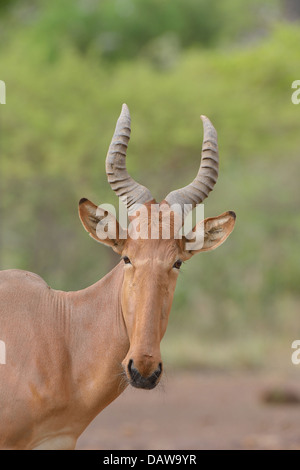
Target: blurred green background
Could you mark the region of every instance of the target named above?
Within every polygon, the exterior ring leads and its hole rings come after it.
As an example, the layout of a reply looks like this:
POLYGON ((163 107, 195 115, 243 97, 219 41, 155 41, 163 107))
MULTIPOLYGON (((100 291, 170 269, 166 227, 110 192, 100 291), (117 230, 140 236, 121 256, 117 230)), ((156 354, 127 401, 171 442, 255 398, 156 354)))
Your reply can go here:
POLYGON ((300 281, 299 243, 300 237, 300 196, 299 185, 300 163, 300 107, 291 103, 292 82, 300 78, 300 2, 293 0, 226 0, 109 0, 11 1, 0 0, 0 77, 7 85, 6 105, 1 107, 0 265, 2 269, 15 267, 39 273, 54 289, 77 290, 96 282, 118 262, 118 255, 89 238, 77 216, 77 203, 82 196, 96 203, 118 203, 105 179, 105 156, 123 101, 129 105, 132 117, 132 137, 128 153, 128 168, 134 178, 149 187, 159 201, 173 189, 189 184, 199 168, 202 139, 201 113, 208 115, 218 130, 220 154, 220 174, 218 183, 205 203, 205 216, 215 216, 229 209, 237 212, 237 226, 226 243, 215 251, 196 256, 183 266, 178 282, 168 330, 162 344, 165 363, 171 366, 214 368, 290 367, 291 342, 299 337, 300 281))

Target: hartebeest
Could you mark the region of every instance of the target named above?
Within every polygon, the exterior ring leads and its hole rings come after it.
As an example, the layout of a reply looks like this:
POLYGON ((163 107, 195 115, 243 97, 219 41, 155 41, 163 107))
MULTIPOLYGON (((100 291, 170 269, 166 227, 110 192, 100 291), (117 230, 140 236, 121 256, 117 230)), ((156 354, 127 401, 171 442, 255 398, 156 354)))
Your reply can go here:
POLYGON ((151 227, 151 210, 154 206, 159 216, 157 220, 159 237, 146 239, 126 234, 115 218, 86 199, 80 199, 79 214, 85 228, 93 238, 111 247, 123 257, 114 269, 94 285, 77 292, 65 292, 51 289, 38 275, 19 270, 9 270, 0 272, 0 336, 6 347, 6 364, 0 366, 0 447, 7 449, 74 449, 79 436, 95 416, 121 393, 129 383, 138 388, 153 389, 162 376, 162 362, 160 352, 160 342, 166 329, 179 270, 182 263, 198 252, 211 250, 222 244, 234 228, 235 214, 230 211, 214 218, 208 218, 196 225, 194 232, 204 228, 204 239, 201 246, 187 249, 187 238, 175 236, 183 221, 182 215, 172 209, 176 203, 185 215, 186 204, 190 209, 202 202, 213 188, 218 176, 218 152, 216 131, 207 117, 203 116, 204 136, 200 169, 194 181, 184 188, 171 192, 161 204, 157 205, 149 190, 134 181, 126 170, 125 157, 130 134, 130 117, 128 107, 124 104, 106 159, 106 170, 109 183, 118 196, 126 202, 130 219, 134 221, 136 207, 146 206, 146 215, 139 222, 139 226, 151 227), (161 213, 170 211, 170 235, 167 239, 161 236, 164 220, 161 213), (106 220, 106 237, 99 237, 97 228, 106 220))

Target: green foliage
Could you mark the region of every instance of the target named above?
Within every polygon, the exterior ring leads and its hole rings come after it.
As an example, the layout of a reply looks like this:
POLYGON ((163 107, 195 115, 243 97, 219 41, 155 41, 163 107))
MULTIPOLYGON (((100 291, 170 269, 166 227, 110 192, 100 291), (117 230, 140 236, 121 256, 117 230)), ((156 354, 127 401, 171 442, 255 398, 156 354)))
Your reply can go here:
MULTIPOLYGON (((237 227, 226 244, 214 252, 196 256, 184 266, 179 280, 165 345, 167 360, 174 363, 192 362, 197 365, 244 366, 261 364, 275 344, 280 352, 290 348, 298 322, 300 265, 297 257, 300 232, 299 196, 299 107, 291 103, 291 82, 300 78, 298 64, 300 33, 298 26, 275 25, 270 36, 251 45, 218 49, 190 48, 178 55, 168 69, 157 68, 144 56, 108 65, 104 58, 95 57, 92 46, 84 55, 76 45, 58 35, 59 52, 51 62, 45 52, 47 29, 40 33, 42 41, 33 43, 32 39, 44 23, 43 17, 33 30, 20 29, 1 50, 1 78, 7 84, 7 104, 1 107, 1 268, 17 267, 37 272, 53 287, 66 290, 82 288, 102 277, 119 259, 112 252, 91 240, 81 226, 77 216, 77 202, 82 197, 88 197, 96 203, 118 201, 106 182, 104 163, 106 153, 122 102, 128 102, 132 116, 132 138, 128 153, 128 168, 135 178, 150 187, 159 200, 171 190, 191 182, 198 168, 202 136, 200 114, 208 114, 218 130, 221 164, 219 182, 205 205, 206 216, 213 216, 231 208, 237 212, 237 227), (211 351, 214 340, 218 344, 211 351)), ((68 20, 73 28, 76 23, 66 10, 61 12, 62 23, 68 20)), ((56 11, 57 4, 48 2, 46 10, 56 11)), ((168 2, 157 2, 160 8, 168 8, 168 2)), ((104 0, 100 8, 109 7, 104 0)))
MULTIPOLYGON (((63 45, 67 43, 83 54, 92 53, 97 57, 101 56, 112 60, 136 57, 140 55, 150 57, 155 61, 164 48, 177 50, 195 45, 207 47, 241 38, 248 39, 260 35, 267 30, 270 15, 278 15, 278 0, 252 0, 246 4, 241 0, 229 0, 222 2, 214 0, 63 0, 47 2, 42 0, 31 0, 31 2, 19 2, 14 9, 14 2, 11 6, 12 21, 27 30, 28 39, 32 44, 39 43, 48 60, 56 60, 60 55, 63 45)), ((4 23, 3 28, 11 28, 4 23)))

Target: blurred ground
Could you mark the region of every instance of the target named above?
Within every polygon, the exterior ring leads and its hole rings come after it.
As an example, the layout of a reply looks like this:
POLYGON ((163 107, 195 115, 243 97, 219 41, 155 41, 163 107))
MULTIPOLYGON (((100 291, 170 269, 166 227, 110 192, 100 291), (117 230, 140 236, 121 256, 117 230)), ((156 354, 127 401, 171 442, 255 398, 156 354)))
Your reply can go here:
POLYGON ((78 441, 77 449, 141 449, 146 450, 163 449, 168 450, 189 449, 300 449, 300 407, 294 398, 300 394, 299 376, 291 377, 267 375, 260 373, 197 373, 193 372, 183 373, 177 371, 170 373, 159 388, 150 392, 129 388, 95 419, 78 441), (273 403, 266 403, 263 398, 267 395, 273 397, 273 403))

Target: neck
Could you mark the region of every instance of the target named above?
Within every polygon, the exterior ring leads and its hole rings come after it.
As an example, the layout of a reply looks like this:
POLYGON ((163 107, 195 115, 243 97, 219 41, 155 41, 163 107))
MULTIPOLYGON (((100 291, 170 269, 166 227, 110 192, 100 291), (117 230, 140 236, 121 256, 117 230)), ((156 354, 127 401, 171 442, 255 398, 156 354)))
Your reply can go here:
POLYGON ((123 264, 119 263, 116 267, 97 283, 81 291, 64 293, 66 310, 70 316, 70 331, 66 333, 68 348, 72 362, 72 374, 78 395, 87 405, 92 415, 96 415, 122 392, 125 387, 121 364, 129 348, 129 342, 121 307, 121 291, 123 280, 123 264))

